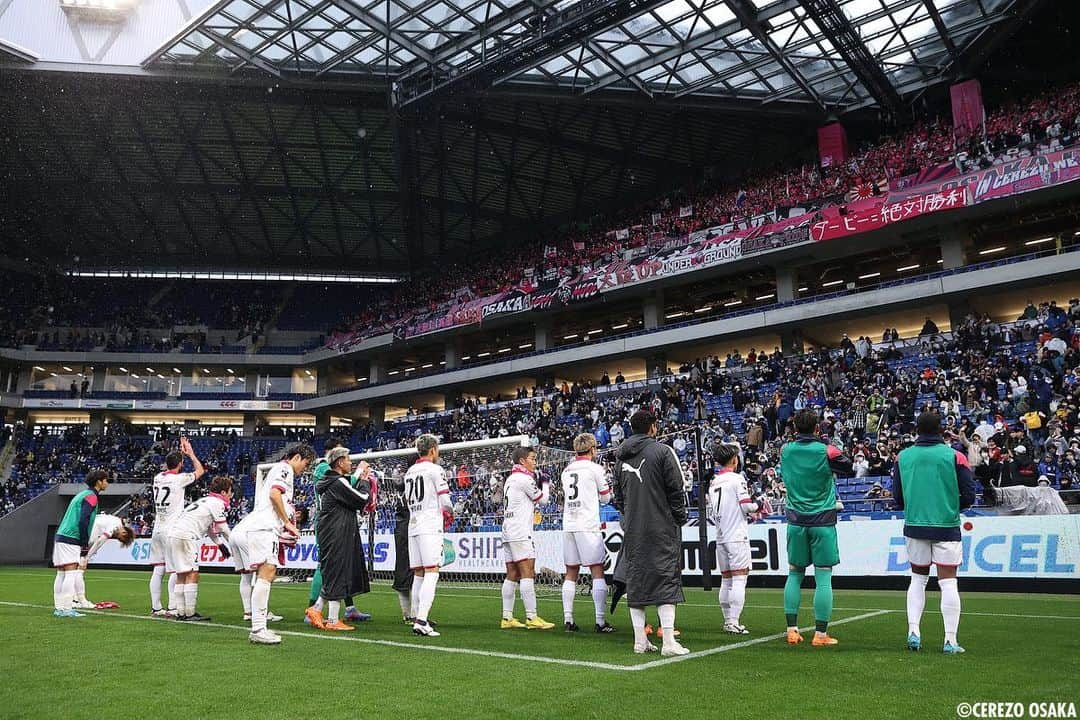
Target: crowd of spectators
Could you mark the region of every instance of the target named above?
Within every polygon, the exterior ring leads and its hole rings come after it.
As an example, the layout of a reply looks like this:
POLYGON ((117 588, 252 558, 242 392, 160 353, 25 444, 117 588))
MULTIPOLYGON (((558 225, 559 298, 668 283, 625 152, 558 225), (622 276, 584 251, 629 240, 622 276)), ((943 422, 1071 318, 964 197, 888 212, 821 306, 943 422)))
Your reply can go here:
MULTIPOLYGON (((455 303, 547 279, 571 278, 586 270, 616 259, 622 252, 727 223, 741 223, 778 209, 783 214, 843 203, 854 194, 882 194, 889 183, 930 167, 953 162, 962 171, 1073 144, 1080 135, 1080 84, 1072 84, 989 112, 984 126, 961 134, 943 120, 929 120, 876 140, 841 162, 825 167, 815 164, 754 171, 737 180, 708 181, 602 216, 560 234, 449 263, 421 272, 413 281, 366 292, 363 302, 337 308, 339 320, 330 330, 328 343, 340 347, 361 335, 391 332, 399 325, 443 313, 455 303)), ((259 338, 286 298, 281 284, 174 281, 164 294, 160 283, 146 280, 110 281, 45 274, 38 276, 7 273, 0 291, 12 311, 0 320, 0 341, 6 345, 33 344, 52 349, 93 349, 155 351, 217 352, 234 347, 243 337, 259 338), (172 327, 207 326, 229 333, 172 333, 172 327)), ((325 333, 326 314, 298 314, 322 325, 310 330, 325 333)))

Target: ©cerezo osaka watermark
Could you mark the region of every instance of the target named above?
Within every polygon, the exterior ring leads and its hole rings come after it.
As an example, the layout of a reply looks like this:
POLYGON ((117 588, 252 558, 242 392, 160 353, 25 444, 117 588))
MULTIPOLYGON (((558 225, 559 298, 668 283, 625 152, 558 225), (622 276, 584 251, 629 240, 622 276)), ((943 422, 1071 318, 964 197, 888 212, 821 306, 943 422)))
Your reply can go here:
POLYGON ((1076 702, 1014 702, 1004 701, 1000 702, 979 701, 957 703, 956 714, 959 718, 1077 718, 1076 702))

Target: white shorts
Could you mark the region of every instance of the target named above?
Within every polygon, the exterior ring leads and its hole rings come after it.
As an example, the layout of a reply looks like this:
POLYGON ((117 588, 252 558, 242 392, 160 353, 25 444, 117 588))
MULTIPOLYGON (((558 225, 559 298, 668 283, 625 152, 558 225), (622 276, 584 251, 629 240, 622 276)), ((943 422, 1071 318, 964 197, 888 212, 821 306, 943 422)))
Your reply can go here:
POLYGON ((234 530, 231 534, 229 542, 235 568, 239 572, 255 571, 260 566, 264 564, 279 566, 279 548, 277 534, 273 531, 253 531, 247 532, 234 530))
POLYGON ((168 573, 187 573, 199 570, 199 559, 200 541, 194 540, 174 538, 169 537, 167 541, 165 560, 165 568, 168 573))
POLYGON ((409 565, 411 569, 439 567, 442 563, 443 547, 443 535, 425 534, 423 535, 409 535, 408 540, 409 565))
POLYGON ((503 549, 505 562, 517 562, 530 559, 535 559, 536 555, 533 542, 530 537, 529 539, 516 541, 503 541, 502 545, 503 549))
POLYGON ((149 561, 151 565, 161 565, 166 563, 166 558, 168 541, 164 531, 152 533, 151 540, 149 561))
POLYGON ((962 562, 962 543, 958 541, 937 541, 904 537, 908 558, 911 566, 928 567, 932 564, 940 566, 959 567, 962 562))
POLYGON ((586 566, 603 565, 606 558, 606 548, 604 544, 603 533, 599 531, 564 531, 563 546, 564 563, 568 566, 586 566))
POLYGON ((730 571, 750 569, 751 565, 751 549, 749 541, 739 541, 727 543, 717 543, 716 550, 717 571, 722 573, 730 571))
POLYGON ((58 542, 54 542, 52 557, 52 563, 54 567, 58 567, 70 564, 78 564, 81 559, 81 546, 71 544, 58 542))

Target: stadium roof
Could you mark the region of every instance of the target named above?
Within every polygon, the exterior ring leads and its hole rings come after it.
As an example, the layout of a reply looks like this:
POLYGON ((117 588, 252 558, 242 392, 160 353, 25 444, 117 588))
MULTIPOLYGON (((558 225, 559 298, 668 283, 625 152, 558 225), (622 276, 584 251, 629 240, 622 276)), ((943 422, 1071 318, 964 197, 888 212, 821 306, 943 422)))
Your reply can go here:
POLYGON ((482 87, 510 83, 589 93, 609 87, 658 96, 711 95, 769 102, 787 99, 840 109, 880 103, 938 80, 978 37, 1008 17, 1024 0, 559 0, 222 0, 214 2, 143 61, 147 67, 182 67, 235 72, 249 67, 278 76, 328 77, 338 74, 396 78, 404 103, 473 76, 483 77, 482 87))

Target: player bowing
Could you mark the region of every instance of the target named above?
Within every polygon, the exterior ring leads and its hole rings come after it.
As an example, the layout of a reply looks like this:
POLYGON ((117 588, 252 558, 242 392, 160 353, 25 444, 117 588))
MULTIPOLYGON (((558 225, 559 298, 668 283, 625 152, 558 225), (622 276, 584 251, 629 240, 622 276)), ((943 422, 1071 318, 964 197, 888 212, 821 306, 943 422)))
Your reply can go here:
POLYGON ((605 470, 595 462, 597 443, 595 436, 589 433, 583 433, 574 438, 573 447, 578 456, 562 471, 561 480, 565 495, 563 517, 564 539, 563 547, 566 570, 562 591, 565 631, 570 632, 579 631, 573 616, 573 606, 581 565, 587 566, 591 574, 596 633, 610 633, 616 630, 606 621, 605 612, 607 589, 604 573, 606 550, 599 517, 599 504, 610 502, 611 492, 605 470))
POLYGON ((717 567, 722 577, 719 600, 724 616, 724 631, 731 634, 746 635, 750 632, 739 622, 745 599, 747 579, 751 563, 750 546, 747 527, 747 515, 757 512, 758 506, 749 495, 745 478, 739 471, 739 448, 730 444, 718 444, 714 451, 714 461, 719 470, 709 486, 709 519, 716 528, 716 553, 717 567))
POLYGON ((153 568, 149 586, 152 614, 156 616, 167 616, 172 613, 177 593, 175 586, 175 575, 170 576, 168 609, 161 607, 161 581, 165 573, 165 559, 168 526, 181 512, 185 504, 185 489, 205 474, 205 469, 194 453, 187 437, 180 437, 180 451, 170 452, 165 459, 166 469, 153 478, 152 487, 155 510, 154 522, 151 539, 150 562, 153 568), (191 459, 194 471, 189 473, 181 472, 185 455, 191 459))
POLYGON ((411 615, 414 619, 412 630, 417 635, 435 637, 441 635, 431 625, 428 616, 434 600, 437 585, 445 531, 453 521, 453 509, 448 485, 443 468, 437 464, 439 457, 438 438, 430 434, 423 434, 417 438, 415 446, 420 457, 403 476, 404 495, 409 511, 408 542, 409 565, 413 573, 411 596, 411 615))
POLYGON ((73 607, 84 609, 93 609, 96 605, 86 598, 84 574, 90 559, 110 540, 116 539, 123 547, 129 547, 134 539, 134 532, 130 527, 126 526, 121 518, 105 513, 101 513, 96 516, 90 536, 90 546, 87 552, 81 559, 78 568, 75 572, 75 594, 73 607))
POLYGON ((503 613, 501 628, 551 629, 555 626, 537 615, 537 602, 535 588, 535 550, 532 537, 534 512, 537 505, 542 505, 548 501, 550 487, 545 483, 539 488, 536 481, 536 453, 531 447, 516 447, 513 453, 513 468, 504 485, 504 516, 502 532, 502 541, 507 574, 502 587, 502 599, 503 613), (514 617, 515 596, 519 586, 527 621, 522 623, 514 617))
POLYGON ((176 575, 177 621, 210 621, 209 617, 200 615, 196 609, 199 578, 199 551, 202 538, 208 536, 215 541, 224 559, 228 559, 231 553, 228 547, 229 533, 226 517, 232 495, 232 478, 221 476, 212 479, 208 495, 195 501, 184 508, 167 530, 166 568, 176 575))
POLYGON ((256 577, 250 592, 251 624, 250 642, 258 644, 280 644, 281 637, 266 628, 270 591, 279 563, 279 538, 285 534, 297 538, 300 534, 291 517, 295 475, 304 473, 315 458, 315 451, 307 444, 298 444, 287 449, 282 460, 273 465, 256 491, 253 510, 238 523, 231 533, 229 546, 237 571, 245 574, 241 581, 241 595, 244 596, 244 579, 251 583, 250 574, 254 573, 256 577))

